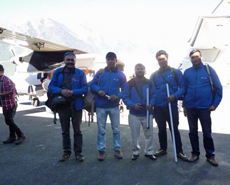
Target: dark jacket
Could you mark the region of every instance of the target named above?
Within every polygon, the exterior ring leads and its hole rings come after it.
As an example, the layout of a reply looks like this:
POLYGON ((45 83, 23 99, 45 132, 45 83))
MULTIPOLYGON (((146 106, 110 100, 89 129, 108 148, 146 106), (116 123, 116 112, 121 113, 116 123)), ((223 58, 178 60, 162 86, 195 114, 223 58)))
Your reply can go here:
MULTIPOLYGON (((75 104, 76 110, 84 109, 83 108, 83 94, 87 94, 88 90, 88 84, 87 86, 86 76, 84 71, 77 68, 75 68, 75 74, 72 74, 71 72, 71 83, 72 89, 74 93, 74 99, 76 99, 75 104)), ((62 90, 61 86, 63 81, 64 74, 63 73, 64 67, 60 68, 59 68, 54 71, 53 76, 50 83, 48 87, 48 90, 52 93, 56 94, 60 94, 61 90, 62 90)))
MULTIPOLYGON (((176 95, 174 96, 178 99, 181 95, 178 94, 178 88, 180 88, 182 83, 182 73, 179 69, 175 69, 175 74, 174 76, 170 66, 164 71, 157 70, 159 71, 156 73, 155 80, 154 77, 154 73, 150 76, 150 80, 152 81, 155 86, 156 90, 156 102, 155 106, 158 107, 168 107, 167 98, 166 81, 168 82, 169 86, 169 94, 172 95, 176 95), (176 74, 176 78, 175 76, 176 74)), ((173 106, 177 106, 177 101, 175 101, 170 104, 173 106)))
MULTIPOLYGON (((125 88, 123 92, 123 101, 127 106, 129 109, 130 114, 137 116, 143 116, 143 117, 147 116, 147 112, 146 108, 144 108, 141 110, 135 110, 135 104, 138 103, 144 105, 148 104, 147 103, 147 88, 149 88, 149 105, 150 103, 153 107, 155 104, 156 99, 155 94, 155 88, 150 80, 149 80, 145 78, 142 88, 142 98, 141 96, 138 92, 138 91, 135 85, 135 79, 133 78, 128 82, 126 83, 125 88), (133 82, 133 83, 131 82, 132 80, 133 82)), ((149 111, 150 114, 152 114, 152 111, 149 111)))
MULTIPOLYGON (((96 93, 98 93, 99 90, 103 90, 108 96, 112 95, 116 95, 120 98, 122 98, 121 88, 122 89, 123 89, 125 85, 126 81, 126 78, 123 72, 119 70, 118 70, 117 66, 113 71, 108 71, 110 70, 106 67, 102 73, 99 70, 94 77, 90 85, 91 90, 96 93), (100 77, 100 84, 98 84, 99 80, 100 77)), ((118 106, 119 106, 119 99, 114 101, 110 101, 106 96, 102 97, 97 94, 96 95, 95 99, 96 105, 96 107, 107 108, 112 108, 118 106)))
POLYGON ((185 96, 184 97, 183 106, 187 108, 193 108, 204 109, 208 108, 212 105, 216 107, 218 106, 222 98, 222 86, 220 81, 215 71, 212 67, 208 66, 210 67, 210 71, 214 86, 215 90, 213 94, 211 87, 210 81, 208 73, 203 64, 202 62, 199 66, 194 66, 186 70, 185 69, 182 89, 180 90, 183 95, 184 92, 185 96))

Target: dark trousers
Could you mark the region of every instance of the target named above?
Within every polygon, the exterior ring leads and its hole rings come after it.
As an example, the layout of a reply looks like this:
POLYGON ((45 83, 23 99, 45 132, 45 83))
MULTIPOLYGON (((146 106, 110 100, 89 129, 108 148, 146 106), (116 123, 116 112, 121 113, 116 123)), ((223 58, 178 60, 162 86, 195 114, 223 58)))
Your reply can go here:
MULTIPOLYGON (((160 144, 160 148, 163 150, 167 150, 167 135, 166 126, 166 122, 168 122, 170 130, 171 132, 171 123, 170 119, 169 108, 167 107, 155 107, 154 110, 155 115, 155 119, 157 123, 159 131, 158 134, 160 144)), ((181 137, 178 129, 179 121, 179 117, 178 110, 177 106, 173 106, 171 107, 172 113, 173 123, 175 139, 177 153, 179 153, 183 152, 182 147, 181 137)))
POLYGON ((14 117, 16 113, 17 105, 12 108, 7 110, 3 110, 3 114, 5 118, 5 122, 9 127, 10 137, 15 138, 17 134, 18 137, 21 137, 23 133, 22 132, 19 128, 15 123, 14 121, 14 117))
POLYGON ((189 134, 190 140, 192 147, 192 154, 195 155, 199 156, 200 154, 199 146, 198 127, 198 118, 200 121, 203 133, 203 142, 206 153, 206 157, 208 158, 210 157, 214 158, 214 150, 215 152, 213 140, 211 134, 211 118, 209 109, 191 109, 187 108, 187 115, 189 126, 190 131, 189 134))
POLYGON ((81 133, 80 126, 82 119, 82 110, 76 110, 76 108, 72 105, 68 104, 61 107, 57 109, 59 116, 60 120, 62 129, 63 147, 63 151, 70 154, 71 152, 71 148, 70 129, 70 118, 71 118, 74 134, 74 149, 75 155, 82 153, 82 148, 83 138, 81 133))

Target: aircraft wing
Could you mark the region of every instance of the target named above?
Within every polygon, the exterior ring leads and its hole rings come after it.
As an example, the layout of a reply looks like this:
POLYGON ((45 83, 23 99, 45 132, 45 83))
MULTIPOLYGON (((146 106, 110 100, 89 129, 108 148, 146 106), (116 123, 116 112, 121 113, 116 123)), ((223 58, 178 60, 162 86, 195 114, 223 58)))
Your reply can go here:
POLYGON ((195 28, 192 36, 189 41, 189 46, 190 48, 188 52, 189 52, 194 48, 201 50, 204 62, 215 62, 216 60, 223 52, 224 51, 229 48, 230 44, 230 0, 222 0, 217 6, 212 13, 212 14, 205 16, 201 16, 199 17, 195 28))
POLYGON ((11 31, 0 27, 0 42, 6 43, 11 45, 23 47, 32 50, 33 52, 26 56, 18 58, 20 62, 27 62, 33 66, 38 70, 40 71, 49 70, 53 69, 61 65, 63 65, 63 56, 65 52, 69 51, 73 51, 76 55, 81 54, 86 54, 87 52, 77 49, 68 47, 51 42, 41 39, 33 37, 23 34, 11 31))

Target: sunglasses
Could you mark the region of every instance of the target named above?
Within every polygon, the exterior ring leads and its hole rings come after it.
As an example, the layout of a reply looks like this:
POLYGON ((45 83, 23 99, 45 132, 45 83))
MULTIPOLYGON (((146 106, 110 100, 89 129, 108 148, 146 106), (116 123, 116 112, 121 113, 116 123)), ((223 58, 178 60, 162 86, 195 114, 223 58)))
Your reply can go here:
POLYGON ((66 61, 70 61, 74 62, 76 60, 74 59, 66 59, 66 61))

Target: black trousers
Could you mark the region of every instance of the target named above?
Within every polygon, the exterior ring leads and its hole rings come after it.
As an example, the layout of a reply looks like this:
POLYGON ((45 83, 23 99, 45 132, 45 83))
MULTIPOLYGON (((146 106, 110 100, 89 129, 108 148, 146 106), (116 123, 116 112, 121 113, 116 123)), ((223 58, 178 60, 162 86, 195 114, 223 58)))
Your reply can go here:
POLYGON ((192 154, 198 156, 200 155, 199 143, 198 130, 198 120, 200 121, 203 133, 203 143, 206 153, 206 157, 209 158, 213 158, 215 157, 214 152, 215 151, 214 144, 211 134, 212 133, 211 128, 211 118, 209 109, 193 109, 187 108, 187 115, 189 126, 189 136, 192 147, 192 154))
POLYGON ((81 133, 80 126, 82 119, 82 110, 76 110, 76 109, 73 103, 72 106, 69 102, 69 104, 67 104, 58 108, 57 111, 59 115, 60 120, 62 129, 63 147, 63 152, 71 154, 71 148, 70 129, 70 120, 71 118, 74 134, 74 149, 75 155, 82 153, 82 151, 83 137, 81 133))
MULTIPOLYGON (((167 150, 167 135, 166 122, 168 122, 169 128, 171 132, 171 123, 170 119, 169 108, 167 107, 155 107, 154 110, 155 115, 155 119, 157 123, 159 130, 158 135, 160 144, 160 148, 164 150, 167 150)), ((180 133, 178 128, 179 124, 179 115, 177 106, 172 106, 171 108, 172 112, 173 124, 174 129, 175 141, 177 153, 183 153, 182 146, 181 138, 180 133)))
POLYGON ((15 138, 17 134, 18 137, 21 137, 23 134, 21 130, 19 128, 15 123, 14 121, 14 117, 16 113, 17 105, 12 108, 7 110, 3 110, 3 114, 5 118, 5 122, 9 127, 10 137, 15 138))

